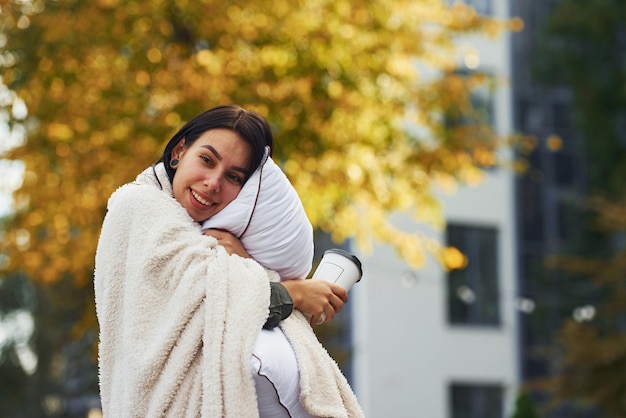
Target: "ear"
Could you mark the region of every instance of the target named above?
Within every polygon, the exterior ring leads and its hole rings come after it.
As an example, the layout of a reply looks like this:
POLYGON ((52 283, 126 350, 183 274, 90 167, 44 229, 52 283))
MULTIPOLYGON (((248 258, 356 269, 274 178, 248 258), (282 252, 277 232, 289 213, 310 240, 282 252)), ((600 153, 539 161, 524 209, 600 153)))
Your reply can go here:
POLYGON ((186 149, 186 145, 185 138, 182 138, 174 147, 172 150, 171 155, 171 160, 175 159, 180 160, 186 149))

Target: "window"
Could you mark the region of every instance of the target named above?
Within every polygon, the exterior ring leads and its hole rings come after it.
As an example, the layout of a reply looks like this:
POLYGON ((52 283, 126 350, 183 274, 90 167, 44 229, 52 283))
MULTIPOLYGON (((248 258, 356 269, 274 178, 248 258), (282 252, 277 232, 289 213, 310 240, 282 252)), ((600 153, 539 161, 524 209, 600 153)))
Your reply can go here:
POLYGON ((478 384, 452 383, 449 391, 451 410, 450 418, 503 418, 503 389, 502 385, 496 384, 478 384))
POLYGON ((448 4, 452 4, 456 2, 461 2, 465 4, 474 8, 478 14, 483 15, 490 15, 493 13, 492 8, 492 0, 448 0, 448 4))
POLYGON ((496 147, 494 127, 495 116, 494 109, 494 89, 495 85, 493 76, 485 72, 474 71, 466 69, 457 69, 451 72, 446 73, 441 82, 455 91, 455 100, 450 101, 444 100, 445 106, 442 110, 443 120, 446 129, 442 139, 453 148, 457 148, 468 155, 472 156, 474 164, 484 169, 494 169, 498 159, 493 153, 496 147))
POLYGON ((552 116, 553 130, 558 133, 567 138, 570 131, 571 122, 571 110, 568 105, 561 103, 554 103, 552 106, 552 116))
POLYGON ((580 167, 574 156, 562 150, 551 153, 554 170, 555 184, 560 187, 569 188, 574 187, 577 176, 576 174, 580 171, 580 167))
POLYGON ((568 245, 564 242, 574 237, 583 222, 580 210, 580 204, 572 199, 567 199, 567 197, 561 197, 556 203, 556 208, 558 220, 558 238, 563 241, 563 245, 568 245))
POLYGON ((447 127, 474 125, 478 123, 486 123, 493 126, 494 122, 494 93, 496 86, 493 76, 489 73, 466 69, 467 68, 458 68, 451 74, 451 78, 461 83, 464 87, 464 93, 468 95, 468 99, 472 109, 472 113, 467 113, 468 110, 462 105, 456 104, 447 109, 445 116, 447 127))
POLYGON ((467 5, 471 6, 475 9, 478 14, 483 15, 489 15, 493 13, 492 6, 492 0, 463 0, 467 5))
POLYGON ((499 325, 500 321, 499 306, 498 263, 498 242, 496 229, 492 228, 458 225, 449 225, 447 229, 447 244, 458 248, 467 258, 467 264, 465 268, 451 271, 448 276, 447 306, 449 323, 456 325, 499 325))
POLYGON ((531 168, 531 172, 527 175, 521 178, 517 197, 520 210, 520 218, 521 226, 520 236, 524 241, 543 242, 545 233, 544 199, 544 195, 539 176, 539 170, 535 168, 531 168))
POLYGON ((485 85, 473 91, 472 91, 470 99, 472 106, 476 111, 479 119, 488 122, 492 127, 494 124, 494 99, 491 85, 485 85))
POLYGON ((536 132, 542 129, 545 122, 544 111, 540 104, 528 100, 520 99, 517 101, 516 112, 516 123, 524 132, 536 132))

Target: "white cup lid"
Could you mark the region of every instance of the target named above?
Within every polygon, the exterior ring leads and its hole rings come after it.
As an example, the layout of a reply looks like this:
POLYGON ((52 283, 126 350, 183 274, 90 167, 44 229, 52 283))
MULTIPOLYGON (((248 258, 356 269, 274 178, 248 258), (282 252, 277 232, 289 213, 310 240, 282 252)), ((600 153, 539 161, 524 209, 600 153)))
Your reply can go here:
POLYGON ((354 255, 346 251, 341 249, 336 248, 334 249, 330 249, 325 251, 324 254, 329 253, 336 253, 341 255, 353 261, 354 263, 357 267, 359 271, 359 280, 356 282, 360 281, 363 273, 362 269, 362 265, 359 259, 354 255))

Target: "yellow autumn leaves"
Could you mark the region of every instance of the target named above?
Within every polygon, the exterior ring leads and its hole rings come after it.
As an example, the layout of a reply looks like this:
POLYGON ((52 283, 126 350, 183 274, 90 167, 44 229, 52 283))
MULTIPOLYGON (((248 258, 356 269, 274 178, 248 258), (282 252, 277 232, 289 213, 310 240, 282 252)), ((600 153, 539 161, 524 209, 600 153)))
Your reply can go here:
POLYGON ((15 64, 2 67, 2 79, 24 100, 31 116, 27 143, 6 156, 23 161, 26 167, 25 183, 15 196, 20 203, 0 249, 11 261, 1 264, 12 270, 22 269, 37 280, 48 283, 69 275, 83 285, 91 280, 95 247, 109 194, 157 159, 165 142, 178 127, 204 109, 223 103, 235 103, 264 113, 275 131, 275 156, 301 196, 312 223, 340 240, 351 237, 365 250, 375 241, 389 242, 412 266, 421 266, 428 252, 437 255, 447 267, 463 266, 459 254, 413 232, 398 230, 388 219, 393 212, 408 212, 420 221, 442 226, 441 211, 432 186, 480 182, 481 167, 496 164, 494 151, 500 140, 479 120, 472 126, 448 126, 443 116, 453 107, 472 113, 468 94, 485 80, 478 75, 462 80, 453 73, 457 52, 453 42, 458 35, 472 32, 492 36, 516 24, 483 17, 459 2, 450 6, 440 0, 310 1, 262 0, 233 2, 213 1, 153 0, 80 2, 68 0, 41 3, 25 11, 22 1, 3 0, 0 27, 8 41, 1 52, 19 57, 15 64), (28 26, 16 24, 23 15, 28 19, 28 26))

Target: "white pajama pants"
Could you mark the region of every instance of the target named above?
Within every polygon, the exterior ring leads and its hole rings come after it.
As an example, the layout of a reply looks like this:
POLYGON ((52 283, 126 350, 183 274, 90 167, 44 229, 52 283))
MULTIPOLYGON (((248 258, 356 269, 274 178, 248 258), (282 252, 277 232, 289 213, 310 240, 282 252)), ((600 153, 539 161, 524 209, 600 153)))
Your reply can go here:
POLYGON ((280 328, 277 327, 271 330, 262 329, 257 338, 251 358, 251 368, 256 386, 259 411, 261 418, 313 418, 310 414, 304 410, 299 400, 300 388, 298 366, 294 352, 288 340, 280 328))

